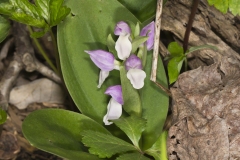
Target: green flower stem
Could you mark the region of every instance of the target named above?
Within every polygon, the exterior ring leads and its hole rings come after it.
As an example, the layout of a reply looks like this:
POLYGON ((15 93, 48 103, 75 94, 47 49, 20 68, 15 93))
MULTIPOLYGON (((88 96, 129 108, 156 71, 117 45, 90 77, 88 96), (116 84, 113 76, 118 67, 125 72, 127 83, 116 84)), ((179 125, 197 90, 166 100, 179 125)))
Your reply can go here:
MULTIPOLYGON (((32 38, 35 44, 39 51, 42 55, 49 65, 54 71, 54 72, 58 73, 57 69, 49 58, 44 50, 37 39, 38 38, 32 38)), ((32 28, 29 26, 28 27, 30 34, 34 33, 33 32, 32 28)))
POLYGON ((61 77, 62 77, 61 72, 62 74, 61 70, 60 61, 59 54, 58 50, 57 43, 54 33, 53 34, 52 29, 50 29, 49 33, 50 31, 50 34, 53 44, 55 55, 56 63, 58 72, 61 77))
POLYGON ((160 158, 162 160, 168 160, 167 149, 167 144, 166 144, 168 132, 167 131, 163 131, 161 135, 160 136, 161 140, 160 151, 161 151, 160 158))

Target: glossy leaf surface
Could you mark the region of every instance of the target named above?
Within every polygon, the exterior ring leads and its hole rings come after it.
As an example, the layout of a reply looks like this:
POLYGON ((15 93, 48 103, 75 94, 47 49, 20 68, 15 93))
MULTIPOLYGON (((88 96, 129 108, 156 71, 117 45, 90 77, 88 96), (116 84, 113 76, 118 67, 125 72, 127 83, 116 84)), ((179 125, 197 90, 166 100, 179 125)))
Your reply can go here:
POLYGON ((98 80, 99 70, 90 59, 89 55, 84 52, 84 50, 91 50, 100 49, 107 50, 106 46, 107 44, 107 38, 109 34, 114 32, 114 28, 117 22, 129 20, 135 23, 138 21, 122 4, 117 1, 101 0, 103 1, 93 0, 83 0, 79 1, 67 0, 66 5, 71 8, 72 16, 68 16, 63 23, 58 26, 58 43, 60 55, 61 66, 65 82, 70 93, 79 110, 84 114, 96 120, 100 123, 102 123, 102 119, 105 114, 107 109, 108 97, 104 93, 107 86, 119 84, 119 77, 115 77, 116 74, 109 76, 100 89, 97 88, 98 80))
POLYGON ((154 17, 155 15, 157 0, 117 0, 129 9, 139 20, 145 24, 149 23, 154 17))
POLYGON ((23 133, 26 139, 34 146, 38 148, 43 150, 68 159, 79 159, 98 160, 98 157, 91 155, 85 151, 86 149, 81 142, 82 138, 81 133, 85 130, 91 130, 106 134, 111 134, 107 130, 96 122, 89 118, 81 114, 64 110, 58 109, 44 109, 42 110, 38 110, 32 113, 24 120, 22 128, 23 129, 23 133))
MULTIPOLYGON (((143 148, 146 149, 150 148, 153 145, 160 135, 162 131, 165 121, 167 115, 169 102, 169 98, 166 93, 156 86, 150 79, 152 63, 152 52, 148 52, 147 58, 147 62, 145 67, 145 71, 147 75, 147 76, 145 80, 145 84, 140 93, 140 95, 142 103, 143 116, 147 121, 146 129, 143 133, 143 144, 144 144, 143 148)), ((167 79, 164 67, 161 59, 159 55, 158 60, 157 77, 157 81, 167 88, 167 79)))

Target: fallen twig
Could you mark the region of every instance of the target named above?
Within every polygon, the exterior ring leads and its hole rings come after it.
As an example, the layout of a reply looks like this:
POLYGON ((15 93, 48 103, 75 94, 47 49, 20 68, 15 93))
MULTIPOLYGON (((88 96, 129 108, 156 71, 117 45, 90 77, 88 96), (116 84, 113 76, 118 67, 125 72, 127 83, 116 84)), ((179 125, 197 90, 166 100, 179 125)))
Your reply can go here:
POLYGON ((157 65, 158 61, 159 46, 160 34, 161 22, 162 8, 163 2, 162 0, 158 0, 157 5, 156 15, 155 24, 155 31, 154 46, 153 53, 152 68, 150 80, 154 82, 156 82, 157 65))

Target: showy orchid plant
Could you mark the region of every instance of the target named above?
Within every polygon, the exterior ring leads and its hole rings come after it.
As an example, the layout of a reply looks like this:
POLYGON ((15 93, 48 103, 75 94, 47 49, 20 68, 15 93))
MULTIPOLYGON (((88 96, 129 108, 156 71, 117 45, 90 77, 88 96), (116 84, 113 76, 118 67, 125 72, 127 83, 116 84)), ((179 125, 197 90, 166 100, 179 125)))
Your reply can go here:
MULTIPOLYGON (((71 13, 58 25, 58 32, 57 40, 61 67, 64 81, 69 92, 80 113, 59 109, 46 109, 33 112, 24 120, 23 127, 24 136, 36 147, 64 158, 72 160, 84 159, 88 160, 115 159, 120 160, 133 159, 150 160, 148 159, 166 160, 166 133, 163 128, 168 111, 169 99, 168 95, 156 86, 150 79, 153 55, 152 52, 155 33, 155 23, 152 21, 156 7, 154 3, 141 3, 142 7, 147 7, 151 4, 151 10, 144 11, 144 15, 133 14, 134 10, 129 9, 126 5, 127 0, 120 1, 114 1, 104 0, 100 1, 94 0, 68 0, 63 3, 63 0, 51 0, 49 1, 35 0, 36 4, 29 3, 29 8, 25 7, 25 0, 15 3, 11 1, 14 5, 23 4, 22 10, 34 7, 39 16, 45 16, 46 6, 45 2, 51 4, 50 12, 50 16, 47 20, 53 21, 56 13, 52 11, 54 6, 66 5, 65 10, 71 13)), ((158 82, 167 88, 167 80, 164 67, 160 57, 159 58, 156 75, 158 82)), ((55 10, 61 17, 64 7, 60 10, 55 10)), ((24 13, 29 13, 24 10, 24 13)))
MULTIPOLYGON (((127 72, 126 76, 130 81, 134 89, 141 89, 144 85, 144 79, 146 78, 146 74, 144 70, 143 71, 142 58, 141 60, 142 54, 138 57, 137 53, 132 52, 133 44, 134 38, 131 34, 131 30, 129 26, 126 22, 119 21, 116 26, 114 32, 115 35, 119 36, 115 44, 115 48, 117 52, 117 58, 115 58, 113 54, 109 52, 99 49, 100 50, 84 51, 89 54, 91 59, 97 67, 101 69, 99 76, 99 81, 98 88, 100 88, 103 83, 108 76, 110 71, 114 69, 119 70, 121 66, 124 66, 127 72)), ((119 118, 122 114, 122 105, 124 104, 123 100, 122 91, 121 85, 118 85, 109 87, 104 94, 108 94, 112 96, 107 107, 107 114, 104 116, 103 121, 107 126, 113 123, 108 120, 114 120, 119 118)), ((138 46, 133 46, 136 48, 145 45, 147 46, 147 50, 152 50, 154 42, 154 28, 155 30, 154 22, 150 23, 141 30, 140 36, 143 38, 140 38, 144 44, 137 43, 138 46), (147 39, 144 37, 147 36, 147 39)), ((138 49, 143 49, 142 47, 138 49)))

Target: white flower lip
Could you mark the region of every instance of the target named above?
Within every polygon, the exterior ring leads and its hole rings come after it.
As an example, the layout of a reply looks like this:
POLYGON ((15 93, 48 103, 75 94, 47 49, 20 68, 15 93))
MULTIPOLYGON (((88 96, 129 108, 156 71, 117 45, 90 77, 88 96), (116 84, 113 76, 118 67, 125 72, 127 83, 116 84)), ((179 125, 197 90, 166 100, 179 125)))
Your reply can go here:
POLYGON ((143 70, 139 69, 130 69, 127 73, 127 78, 128 78, 135 89, 141 89, 144 85, 144 79, 146 78, 146 74, 143 70))
POLYGON ((109 122, 109 120, 112 120, 119 119, 122 114, 122 105, 120 104, 112 98, 111 98, 108 104, 107 109, 107 114, 104 116, 103 121, 105 125, 110 125, 114 122, 109 122))

